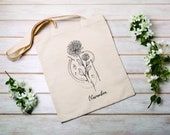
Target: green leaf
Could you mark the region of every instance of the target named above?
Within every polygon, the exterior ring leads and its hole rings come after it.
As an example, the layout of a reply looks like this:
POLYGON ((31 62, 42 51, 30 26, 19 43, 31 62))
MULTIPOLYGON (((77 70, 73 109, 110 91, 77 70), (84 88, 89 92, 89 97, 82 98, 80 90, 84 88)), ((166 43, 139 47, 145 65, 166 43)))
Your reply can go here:
POLYGON ((156 95, 152 95, 150 98, 151 102, 154 102, 156 100, 157 96, 156 95))
POLYGON ((15 81, 13 78, 9 78, 8 82, 7 80, 5 84, 7 85, 11 84, 9 85, 13 85, 15 81))
POLYGON ((161 103, 161 97, 158 97, 156 101, 158 105, 159 104, 161 103))
POLYGON ((168 63, 169 61, 170 63, 170 56, 165 56, 164 58, 164 62, 168 63))
POLYGON ((32 107, 28 110, 26 110, 27 115, 28 114, 31 114, 33 110, 33 107, 32 107))
POLYGON ((154 101, 155 103, 155 101, 157 97, 156 95, 152 95, 150 98, 150 103, 148 107, 149 109, 150 107, 151 106, 154 101))
POLYGON ((5 84, 7 85, 10 84, 9 80, 7 81, 6 82, 5 84))
POLYGON ((11 88, 11 91, 15 92, 14 91, 16 92, 19 91, 15 88, 11 88))

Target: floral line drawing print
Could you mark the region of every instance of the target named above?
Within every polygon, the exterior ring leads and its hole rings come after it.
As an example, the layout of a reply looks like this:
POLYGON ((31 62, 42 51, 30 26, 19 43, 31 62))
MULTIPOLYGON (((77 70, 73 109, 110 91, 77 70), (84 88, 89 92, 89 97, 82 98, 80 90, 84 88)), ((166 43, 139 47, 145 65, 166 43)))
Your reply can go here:
POLYGON ((67 48, 67 52, 69 55, 68 69, 69 73, 73 79, 86 85, 88 88, 93 87, 96 92, 96 83, 99 81, 101 81, 100 77, 96 69, 94 64, 95 58, 94 54, 90 51, 86 50, 83 50, 82 44, 81 42, 77 40, 74 40, 70 42, 67 48))

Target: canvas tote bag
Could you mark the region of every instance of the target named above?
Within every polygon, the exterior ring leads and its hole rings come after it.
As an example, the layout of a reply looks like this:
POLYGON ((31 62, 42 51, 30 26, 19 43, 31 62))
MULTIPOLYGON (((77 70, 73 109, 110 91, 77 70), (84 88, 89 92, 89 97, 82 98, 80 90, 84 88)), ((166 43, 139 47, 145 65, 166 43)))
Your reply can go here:
POLYGON ((61 122, 67 121, 80 116, 91 112, 117 102, 134 95, 135 94, 128 77, 123 66, 119 57, 114 43, 110 32, 106 22, 103 16, 99 15, 91 17, 86 18, 75 15, 67 15, 65 16, 61 16, 45 19, 37 23, 33 28, 31 32, 19 45, 13 47, 7 51, 7 55, 10 60, 14 61, 18 59, 35 44, 40 61, 42 65, 43 71, 57 111, 58 117, 61 122), (66 24, 68 25, 61 25, 66 24))

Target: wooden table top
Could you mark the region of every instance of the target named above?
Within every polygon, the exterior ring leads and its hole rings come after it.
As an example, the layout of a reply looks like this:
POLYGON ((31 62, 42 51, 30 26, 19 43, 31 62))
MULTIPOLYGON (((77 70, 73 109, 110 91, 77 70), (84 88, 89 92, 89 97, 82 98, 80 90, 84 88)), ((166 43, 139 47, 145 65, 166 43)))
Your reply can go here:
POLYGON ((156 40, 164 40, 168 43, 170 43, 170 0, 142 0, 138 1, 130 0, 14 0, 0 0, 0 135, 72 135, 147 135, 166 135, 170 134, 170 83, 166 83, 161 86, 162 90, 163 104, 160 106, 153 106, 148 110, 149 98, 151 94, 150 87, 146 79, 143 74, 146 67, 143 59, 146 53, 146 48, 138 45, 131 36, 129 29, 129 16, 142 12, 150 18, 153 24, 152 28, 156 36, 156 40), (110 28, 120 57, 137 95, 128 99, 74 120, 63 124, 57 121, 57 114, 53 104, 49 90, 47 86, 39 60, 34 46, 22 59, 14 63, 6 59, 5 52, 8 48, 18 43, 37 21, 47 17, 61 15, 65 14, 76 14, 87 15, 102 14, 106 19, 110 28), (4 73, 5 69, 18 80, 23 80, 29 84, 38 95, 40 103, 31 116, 23 115, 18 107, 16 107, 15 102, 9 98, 8 89, 4 84, 8 77, 4 73))

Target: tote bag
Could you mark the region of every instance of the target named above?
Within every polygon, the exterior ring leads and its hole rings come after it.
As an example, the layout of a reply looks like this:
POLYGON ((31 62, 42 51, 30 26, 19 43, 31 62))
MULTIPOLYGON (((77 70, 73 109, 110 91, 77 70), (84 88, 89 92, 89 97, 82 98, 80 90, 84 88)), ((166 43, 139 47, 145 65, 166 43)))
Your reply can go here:
POLYGON ((91 17, 85 18, 75 15, 68 15, 64 16, 61 16, 45 19, 37 23, 33 28, 30 34, 18 45, 13 47, 7 51, 7 55, 10 60, 14 61, 18 59, 35 44, 42 68, 56 109, 58 117, 61 122, 67 121, 99 109, 117 102, 134 95, 135 94, 132 87, 128 77, 122 64, 114 43, 110 32, 106 22, 103 16, 99 15, 91 17), (62 25, 62 23, 66 24, 68 25, 62 25), (53 23, 55 26, 54 28, 53 23))

